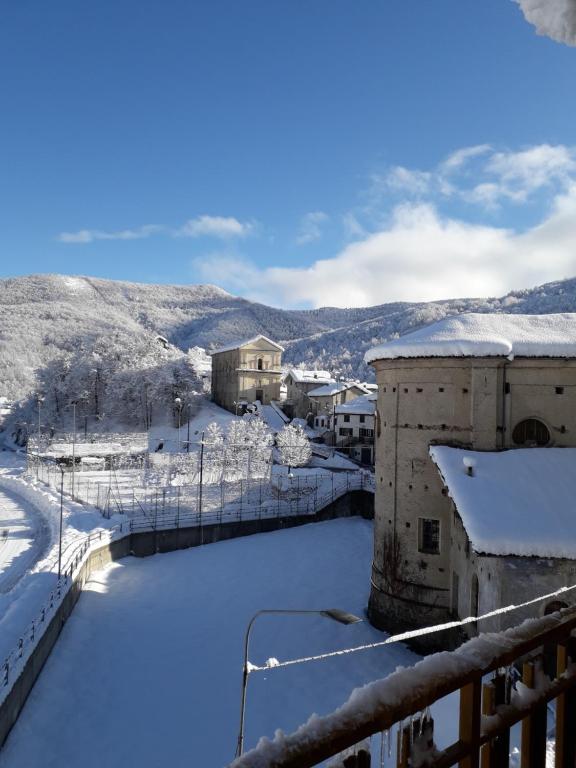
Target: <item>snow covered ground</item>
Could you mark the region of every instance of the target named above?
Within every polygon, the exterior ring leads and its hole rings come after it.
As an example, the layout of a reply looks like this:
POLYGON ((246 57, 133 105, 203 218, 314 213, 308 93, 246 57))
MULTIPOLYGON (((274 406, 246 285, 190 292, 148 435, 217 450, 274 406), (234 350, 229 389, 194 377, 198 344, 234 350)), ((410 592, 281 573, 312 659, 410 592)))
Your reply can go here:
POLYGON ((187 422, 182 423, 180 429, 169 424, 157 425, 150 428, 149 433, 149 440, 150 450, 154 451, 162 442, 164 451, 177 451, 184 450, 189 436, 192 450, 199 446, 202 433, 211 422, 216 422, 223 430, 227 429, 231 421, 235 419, 234 415, 210 401, 208 397, 197 397, 194 402, 197 413, 187 422))
POLYGON ((40 556, 44 547, 48 544, 48 532, 37 510, 22 497, 12 491, 3 488, 0 479, 0 592, 7 592, 12 587, 40 556))
MULTIPOLYGON (((60 505, 59 493, 40 483, 28 482, 23 477, 25 465, 24 455, 1 450, 0 455, 0 507, 5 509, 5 525, 9 522, 13 532, 8 538, 8 545, 13 541, 20 546, 19 553, 14 549, 4 551, 0 540, 0 665, 17 647, 20 639, 24 637, 28 646, 30 623, 37 620, 51 592, 57 586, 57 564, 60 505)), ((117 516, 105 520, 97 510, 65 499, 63 513, 63 562, 65 562, 77 546, 84 541, 88 532, 98 532, 116 525, 119 521, 117 516)))
MULTIPOLYGON (((200 766, 207 768, 226 765, 234 756, 239 712, 243 633, 252 614, 262 608, 311 608, 340 607, 362 616, 368 595, 372 542, 372 523, 359 519, 344 519, 240 539, 140 560, 128 558, 94 575, 62 634, 0 756, 0 768, 47 768, 137 765, 141 768, 200 766)), ((276 727, 291 732, 313 712, 327 713, 344 701, 352 688, 393 671, 399 665, 411 665, 419 658, 400 644, 330 660, 252 674, 247 697, 246 748, 253 746, 261 735, 272 736, 276 727)), ((360 644, 384 637, 366 622, 346 627, 316 616, 262 617, 254 625, 250 661, 260 665, 270 657, 286 659, 360 644)))

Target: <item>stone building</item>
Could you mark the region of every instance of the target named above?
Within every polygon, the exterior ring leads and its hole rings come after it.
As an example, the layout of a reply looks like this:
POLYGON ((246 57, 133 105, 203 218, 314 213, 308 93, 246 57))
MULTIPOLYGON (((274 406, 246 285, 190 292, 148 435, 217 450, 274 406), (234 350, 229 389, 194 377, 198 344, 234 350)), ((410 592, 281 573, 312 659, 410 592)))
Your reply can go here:
POLYGON ((295 368, 290 368, 284 379, 286 386, 286 399, 283 405, 284 411, 292 418, 299 418, 306 419, 311 411, 312 407, 308 394, 312 390, 324 385, 332 385, 336 383, 328 371, 318 370, 306 370, 295 368))
POLYGON ((241 413, 248 404, 258 401, 264 405, 280 399, 281 372, 281 357, 284 348, 261 334, 253 338, 219 349, 211 353, 212 361, 212 374, 211 389, 214 402, 233 413, 241 413))
MULTIPOLYGON (((454 481, 435 445, 498 456, 498 452, 531 447, 576 447, 576 315, 467 315, 450 318, 368 351, 366 358, 376 369, 378 392, 376 420, 376 501, 374 554, 369 612, 372 623, 392 631, 426 626, 496 608, 509 601, 517 603, 526 595, 574 580, 574 563, 566 554, 576 555, 576 545, 548 566, 537 546, 522 549, 523 526, 517 526, 518 545, 506 551, 484 551, 474 538, 474 515, 461 514, 466 501, 454 502, 454 481)), ((516 484, 507 489, 502 484, 487 497, 497 513, 492 515, 491 541, 498 541, 505 517, 516 505, 516 516, 523 503, 516 484)), ((552 514, 550 502, 541 509, 552 530, 551 539, 557 542, 566 537, 563 526, 567 518, 552 514)), ((552 479, 549 488, 542 487, 540 495, 556 500, 552 479)), ((546 551, 548 559, 560 553, 551 545, 546 551)), ((516 623, 520 617, 512 615, 499 623, 516 623)), ((470 469, 459 457, 462 475, 470 469)), ((477 486, 468 485, 469 494, 477 494, 477 486)), ((466 460, 474 467, 475 452, 466 460)))

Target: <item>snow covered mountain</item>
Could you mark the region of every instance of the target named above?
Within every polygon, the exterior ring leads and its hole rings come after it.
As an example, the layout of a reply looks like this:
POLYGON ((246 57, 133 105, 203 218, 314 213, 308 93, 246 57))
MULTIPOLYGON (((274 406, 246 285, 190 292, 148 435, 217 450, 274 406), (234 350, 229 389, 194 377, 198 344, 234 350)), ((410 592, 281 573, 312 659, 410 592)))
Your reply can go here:
POLYGON ((277 309, 236 297, 213 285, 174 286, 141 284, 84 277, 52 275, 35 275, 0 280, 0 395, 18 399, 34 389, 37 371, 61 353, 69 352, 116 331, 142 338, 153 331, 184 350, 196 345, 211 348, 262 332, 286 346, 285 362, 305 361, 341 374, 367 378, 372 374, 362 361, 364 353, 369 347, 449 315, 467 311, 482 312, 543 313, 576 310, 576 278, 552 283, 534 289, 510 293, 503 298, 450 300, 430 303, 391 303, 373 307, 349 309, 327 308, 306 311, 277 309))

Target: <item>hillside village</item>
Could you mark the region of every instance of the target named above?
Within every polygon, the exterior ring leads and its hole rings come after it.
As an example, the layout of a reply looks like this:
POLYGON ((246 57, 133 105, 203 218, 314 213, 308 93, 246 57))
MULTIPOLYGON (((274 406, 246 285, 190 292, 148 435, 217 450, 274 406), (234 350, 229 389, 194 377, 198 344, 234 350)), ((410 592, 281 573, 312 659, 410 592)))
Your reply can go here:
POLYGON ((34 1, 6 4, 1 23, 3 194, 0 257, 0 768, 576 768, 576 0, 344 2, 143 2, 51 3, 34 1))
MULTIPOLYGON (((197 347, 187 353, 189 391, 167 388, 162 396, 169 405, 169 419, 162 421, 151 403, 159 401, 147 391, 148 432, 109 431, 87 416, 96 401, 71 401, 65 429, 50 424, 50 390, 35 401, 36 419, 10 435, 26 439, 28 484, 50 489, 55 503, 65 498, 84 507, 80 529, 107 529, 114 536, 154 534, 153 551, 184 547, 284 526, 359 514, 374 519, 374 553, 367 615, 376 632, 406 633, 412 649, 421 653, 456 648, 468 638, 516 626, 523 619, 549 615, 575 603, 576 549, 571 514, 575 492, 572 390, 576 388, 576 314, 518 315, 463 313, 372 348, 365 361, 376 370, 376 383, 344 378, 305 362, 285 365, 283 345, 262 333, 210 351, 197 347)), ((26 581, 26 535, 16 549, 6 550, 7 584, 26 581)), ((65 531, 60 527, 60 548, 80 540, 71 516, 65 531)), ((13 425, 16 408, 3 400, 4 424, 13 425)), ((172 356, 169 341, 159 336, 153 343, 172 356)), ((15 487, 9 471, 0 487, 15 487)), ((58 565, 73 577, 74 565, 58 565)))

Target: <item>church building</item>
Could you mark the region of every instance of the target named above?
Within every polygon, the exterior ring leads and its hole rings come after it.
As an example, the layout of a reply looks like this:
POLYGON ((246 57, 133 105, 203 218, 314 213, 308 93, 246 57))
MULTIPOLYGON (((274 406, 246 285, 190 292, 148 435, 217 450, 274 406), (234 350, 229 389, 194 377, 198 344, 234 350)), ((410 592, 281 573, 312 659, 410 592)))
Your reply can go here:
MULTIPOLYGON (((517 605, 576 583, 576 314, 544 315, 466 314, 449 318, 368 351, 366 359, 376 370, 378 393, 376 417, 376 494, 374 552, 369 613, 372 624, 389 631, 401 631, 487 613, 505 605, 517 605)), ((575 600, 576 591, 483 622, 482 631, 497 630, 575 600)), ((476 631, 475 622, 464 626, 470 635, 476 631)))

